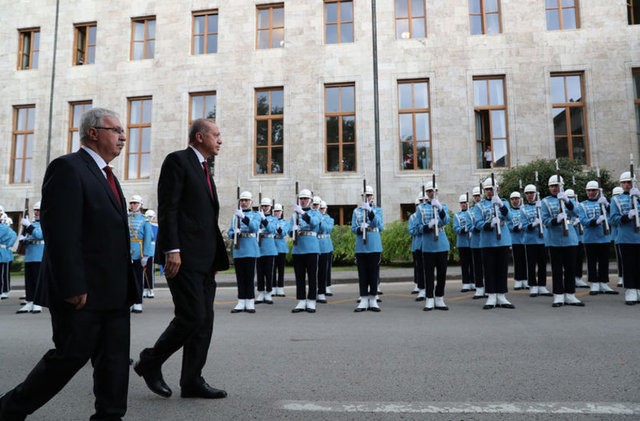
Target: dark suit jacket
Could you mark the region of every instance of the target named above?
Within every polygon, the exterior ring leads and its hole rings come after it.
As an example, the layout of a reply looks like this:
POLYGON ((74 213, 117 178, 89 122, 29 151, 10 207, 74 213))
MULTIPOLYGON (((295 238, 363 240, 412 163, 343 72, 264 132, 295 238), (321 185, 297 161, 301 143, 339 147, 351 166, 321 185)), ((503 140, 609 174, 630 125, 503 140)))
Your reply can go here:
MULTIPOLYGON (((219 205, 217 194, 210 195, 203 168, 194 151, 189 148, 169 154, 164 160, 158 183, 158 235, 156 243, 156 260, 162 264, 166 261, 164 252, 180 248, 182 268, 203 272, 224 270, 228 268, 229 264, 223 239, 218 225, 219 205)), ((216 190, 212 180, 213 189, 216 190)))
MULTIPOLYGON (((55 159, 47 168, 43 182, 41 223, 45 242, 45 248, 35 301, 51 307, 65 305, 63 299, 87 293, 86 310, 116 310, 133 303, 135 286, 129 248, 129 231, 126 209, 118 203, 105 177, 87 151, 81 150, 55 159)), ((126 203, 118 183, 118 189, 122 204, 126 203)))

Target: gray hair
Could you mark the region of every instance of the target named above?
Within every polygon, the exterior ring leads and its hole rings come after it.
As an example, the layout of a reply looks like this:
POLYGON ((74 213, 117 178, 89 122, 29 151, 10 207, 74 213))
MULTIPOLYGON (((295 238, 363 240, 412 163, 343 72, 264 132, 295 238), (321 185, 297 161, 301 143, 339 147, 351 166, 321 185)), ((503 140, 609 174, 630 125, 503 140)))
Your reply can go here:
POLYGON ((116 112, 103 108, 93 108, 82 114, 81 119, 79 131, 79 135, 81 143, 84 143, 88 135, 88 131, 90 128, 99 126, 103 124, 103 119, 108 116, 115 118, 119 120, 119 116, 116 112))
POLYGON ((196 138, 196 134, 202 132, 206 133, 210 130, 209 123, 216 124, 215 120, 211 119, 204 118, 200 118, 193 121, 189 129, 189 144, 195 143, 196 138))

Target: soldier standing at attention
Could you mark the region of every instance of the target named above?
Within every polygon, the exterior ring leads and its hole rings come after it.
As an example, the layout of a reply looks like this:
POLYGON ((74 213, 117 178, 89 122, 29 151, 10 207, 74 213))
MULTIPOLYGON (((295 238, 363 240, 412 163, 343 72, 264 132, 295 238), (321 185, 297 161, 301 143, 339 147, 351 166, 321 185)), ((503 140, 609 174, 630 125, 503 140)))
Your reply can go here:
POLYGON ((457 235, 456 247, 458 249, 462 274, 462 287, 461 292, 467 292, 471 291, 472 278, 473 274, 472 268, 473 264, 472 253, 470 245, 471 239, 471 233, 473 226, 468 208, 469 204, 467 200, 468 194, 461 194, 459 198, 460 211, 454 215, 454 219, 453 228, 457 235))
POLYGON ((277 221, 276 224, 276 231, 274 235, 275 244, 278 252, 275 262, 273 279, 275 292, 273 295, 277 297, 285 297, 284 286, 284 279, 286 260, 286 256, 288 252, 288 244, 286 239, 286 235, 289 230, 289 221, 283 218, 283 206, 279 203, 275 203, 273 209, 273 214, 277 221))
POLYGON ((262 198, 260 205, 260 210, 258 213, 260 217, 260 227, 258 232, 259 238, 258 242, 259 248, 259 255, 256 266, 257 272, 257 282, 258 296, 256 300, 256 304, 260 303, 273 304, 272 294, 273 292, 273 281, 275 258, 278 253, 275 242, 274 237, 276 230, 277 219, 271 215, 272 200, 269 198, 262 198))
POLYGON ((153 254, 154 250, 152 244, 154 238, 151 226, 145 217, 141 212, 142 200, 141 196, 137 195, 133 195, 129 201, 130 205, 128 219, 130 234, 131 257, 133 262, 133 268, 137 283, 136 300, 131 309, 131 313, 142 313, 142 309, 143 289, 148 288, 146 285, 148 281, 145 278, 145 269, 149 259, 153 254))
POLYGON ((472 225, 470 245, 472 254, 473 264, 473 281, 471 289, 476 291, 473 297, 474 300, 486 298, 485 290, 484 275, 482 257, 482 250, 480 243, 481 230, 475 226, 475 218, 473 208, 478 205, 482 200, 481 191, 480 187, 476 186, 472 190, 473 207, 471 207, 469 211, 469 215, 471 219, 472 225))
POLYGON ((16 313, 40 313, 42 310, 41 306, 33 303, 34 299, 37 280, 42 260, 44 248, 44 239, 40 223, 40 201, 34 205, 34 220, 32 223, 26 215, 22 220, 20 224, 24 227, 26 234, 24 241, 26 241, 24 258, 25 268, 25 286, 26 304, 21 307, 16 313))
POLYGON ((546 288, 547 264, 547 251, 544 238, 546 231, 541 224, 542 222, 538 215, 541 214, 541 202, 537 198, 537 190, 535 185, 529 184, 524 189, 526 201, 523 210, 527 220, 527 225, 524 234, 524 241, 526 253, 528 283, 530 287, 529 297, 546 296, 552 296, 551 292, 546 288))
POLYGON ((510 217, 507 224, 511 235, 514 267, 514 290, 528 289, 526 254, 524 242, 524 231, 527 225, 527 220, 526 216, 521 208, 521 194, 516 191, 511 193, 510 198, 510 217))
POLYGON ((327 214, 327 205, 325 201, 321 200, 319 206, 319 211, 321 215, 321 221, 318 234, 320 253, 319 252, 318 283, 318 297, 317 301, 320 303, 326 303, 327 286, 330 281, 331 277, 332 258, 333 246, 331 238, 331 233, 334 226, 334 220, 331 216, 327 214))
POLYGON ((416 219, 420 217, 419 212, 419 206, 423 199, 421 195, 415 199, 416 211, 410 215, 408 222, 408 230, 412 239, 411 248, 414 272, 414 291, 411 292, 417 294, 416 301, 420 302, 426 300, 426 293, 424 281, 424 272, 421 246, 422 248, 422 232, 413 232, 412 234, 410 227, 417 223, 416 219))

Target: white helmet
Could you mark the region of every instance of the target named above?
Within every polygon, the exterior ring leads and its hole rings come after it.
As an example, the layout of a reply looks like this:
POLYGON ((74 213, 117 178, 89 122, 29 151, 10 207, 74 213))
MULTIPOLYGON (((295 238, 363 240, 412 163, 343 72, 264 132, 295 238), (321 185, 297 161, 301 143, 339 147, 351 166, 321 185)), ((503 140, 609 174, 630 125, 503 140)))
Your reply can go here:
POLYGON ((515 191, 511 193, 510 198, 511 199, 516 198, 520 199, 521 197, 520 193, 516 191, 515 191))
POLYGON ((553 185, 564 184, 564 181, 562 177, 560 175, 560 179, 558 182, 558 176, 556 175, 552 175, 548 180, 548 184, 549 186, 553 185))
POLYGON ((365 188, 364 194, 367 195, 373 195, 374 193, 373 188, 371 186, 367 185, 365 188))
POLYGON ((40 210, 41 204, 41 202, 39 201, 35 203, 33 209, 36 210, 40 210))
POLYGON ((327 203, 325 201, 321 201, 320 204, 319 208, 322 209, 327 209, 327 203))
POLYGON ((529 184, 525 186, 524 191, 526 193, 533 192, 531 193, 536 193, 536 189, 535 185, 531 184, 529 184))
POLYGON ((591 180, 593 181, 589 181, 586 185, 586 190, 595 190, 599 189, 599 185, 597 181, 591 180))
MULTIPOLYGON (((434 186, 432 182, 428 182, 425 186, 425 191, 432 191, 434 190, 434 186)), ((436 192, 438 190, 437 186, 436 184, 435 188, 436 192)))
POLYGON ((129 201, 129 203, 138 203, 142 204, 143 203, 142 198, 140 195, 133 195, 129 201))
POLYGON ((311 198, 312 196, 311 191, 307 189, 302 189, 304 190, 301 190, 298 196, 298 198, 311 198))
POLYGON ((315 205, 319 205, 321 202, 322 201, 320 197, 318 196, 313 196, 312 203, 315 205))
POLYGON ((461 194, 459 197, 459 203, 466 203, 467 201, 467 195, 465 194, 461 194))
POLYGON ((251 192, 247 191, 244 191, 240 194, 239 199, 244 200, 244 199, 251 200, 252 200, 252 196, 251 192))
POLYGON ((565 190, 565 195, 570 198, 574 198, 576 196, 574 190, 572 189, 569 189, 565 190))
POLYGON ((156 212, 153 210, 150 209, 146 211, 144 215, 146 218, 153 219, 156 217, 156 212))
POLYGON ((620 175, 619 182, 628 181, 632 181, 632 179, 630 171, 625 171, 620 175))
POLYGON ((473 187, 472 191, 472 195, 479 195, 481 194, 480 187, 478 186, 474 187, 473 187))
POLYGON ((273 206, 273 210, 274 212, 277 211, 282 211, 283 209, 282 204, 278 203, 277 203, 273 206))
POLYGON ((623 187, 615 186, 612 191, 612 195, 619 195, 623 193, 624 192, 622 188, 623 187))
MULTIPOLYGON (((483 187, 484 189, 491 188, 493 187, 492 182, 492 178, 490 177, 486 178, 483 183, 483 187)), ((495 181, 495 182, 495 186, 497 189, 498 185, 497 181, 495 181)))
POLYGON ((270 198, 266 198, 266 197, 262 199, 260 203, 261 206, 272 206, 272 200, 270 198))

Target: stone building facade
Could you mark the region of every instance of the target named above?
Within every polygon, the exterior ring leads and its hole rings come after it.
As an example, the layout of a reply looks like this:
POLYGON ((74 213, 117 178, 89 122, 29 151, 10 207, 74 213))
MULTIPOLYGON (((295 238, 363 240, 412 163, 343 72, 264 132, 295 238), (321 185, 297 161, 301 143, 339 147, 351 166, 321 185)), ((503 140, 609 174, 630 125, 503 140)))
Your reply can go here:
POLYGON ((630 23, 625 2, 575 0, 573 10, 553 10, 552 1, 478 0, 362 0, 346 1, 290 0, 271 2, 253 0, 127 1, 0 1, 0 87, 0 203, 9 211, 20 211, 25 195, 37 200, 48 161, 70 151, 73 106, 85 103, 118 111, 127 130, 130 149, 134 141, 145 153, 124 153, 113 162, 126 196, 141 194, 147 208, 156 208, 157 175, 166 153, 186 146, 188 125, 195 96, 205 93, 215 97, 215 112, 223 137, 223 150, 216 163, 215 176, 223 206, 221 224, 226 225, 234 207, 237 187, 274 198, 290 209, 294 202, 294 184, 314 190, 345 221, 359 199, 363 177, 378 191, 387 221, 401 219, 401 204, 412 204, 422 184, 436 174, 441 198, 455 210, 458 194, 468 191, 491 172, 482 156, 484 147, 492 143, 495 165, 513 167, 540 158, 551 158, 568 153, 582 156, 586 166, 599 166, 617 174, 627 166, 630 152, 638 156, 640 91, 640 25, 630 23), (569 153, 558 138, 560 127, 554 120, 565 115, 553 91, 565 85, 567 102, 583 102, 581 128, 572 127, 569 153), (256 102, 266 91, 268 100, 282 94, 281 106, 270 109, 281 117, 260 127, 256 102), (375 3, 379 113, 375 112, 372 10, 375 3), (262 169, 256 139, 264 135, 277 162, 262 169), (403 94, 418 101, 422 87, 426 86, 426 107, 403 103, 403 94), (32 128, 19 127, 18 116, 23 106, 29 109, 20 116, 33 119, 32 128), (134 121, 136 110, 150 111, 143 128, 134 121), (484 85, 494 99, 478 109, 484 85), (78 52, 78 38, 92 38, 95 26, 95 39, 78 52), (194 43, 194 34, 209 33, 207 44, 194 43), (337 91, 339 102, 338 117, 329 114, 337 91), (420 140, 414 150, 401 144, 410 138, 420 140), (379 164, 376 160, 376 120, 379 125, 379 164), (572 81, 579 83, 579 97, 571 95, 572 81), (207 16, 207 29, 203 31, 198 16, 207 16), (34 39, 38 38, 37 57, 23 57, 34 53, 34 39), (550 29, 562 15, 561 29, 550 29), (210 54, 197 54, 204 44, 210 54), (574 23, 563 12, 574 13, 574 23), (496 79, 502 91, 493 91, 496 79), (337 149, 329 144, 338 138, 337 149))

